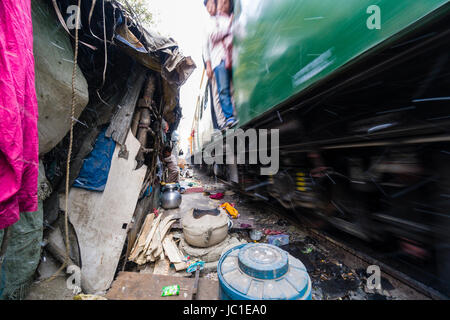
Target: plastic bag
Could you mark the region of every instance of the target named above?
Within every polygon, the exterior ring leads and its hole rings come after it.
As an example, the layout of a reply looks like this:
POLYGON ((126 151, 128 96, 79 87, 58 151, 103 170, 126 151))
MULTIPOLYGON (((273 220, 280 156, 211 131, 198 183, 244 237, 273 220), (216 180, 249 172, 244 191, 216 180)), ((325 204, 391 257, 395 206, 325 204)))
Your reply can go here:
POLYGON ((282 234, 280 235, 271 235, 267 237, 268 243, 277 246, 281 246, 289 244, 289 235, 282 234))

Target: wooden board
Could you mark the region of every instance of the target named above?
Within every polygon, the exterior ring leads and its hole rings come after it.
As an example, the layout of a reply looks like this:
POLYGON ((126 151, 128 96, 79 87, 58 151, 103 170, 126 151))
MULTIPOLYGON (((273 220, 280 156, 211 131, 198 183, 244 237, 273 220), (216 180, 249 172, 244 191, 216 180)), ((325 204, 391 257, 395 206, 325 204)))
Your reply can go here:
MULTIPOLYGON (((192 300, 192 292, 194 284, 194 278, 188 278, 172 276, 149 274, 126 272, 120 272, 117 278, 113 283, 111 288, 106 295, 106 298, 110 300, 192 300), (162 287, 177 284, 180 286, 180 296, 161 297, 161 293, 162 287)), ((200 277, 197 296, 197 300, 219 300, 219 282, 200 277)))
POLYGON ((154 218, 154 214, 152 213, 147 215, 135 244, 134 245, 130 255, 129 260, 131 261, 137 258, 139 254, 144 248, 146 238, 149 233, 151 229, 154 218))
POLYGON ((173 219, 175 219, 174 215, 169 215, 163 219, 160 223, 156 231, 154 238, 153 238, 149 249, 146 253, 147 255, 151 254, 155 257, 156 257, 162 254, 162 244, 163 240, 174 221, 173 219))
POLYGON ((179 271, 181 271, 187 269, 187 264, 186 262, 182 262, 180 263, 174 263, 175 270, 178 272, 179 271))
MULTIPOLYGON (((145 80, 146 70, 141 65, 137 64, 133 67, 133 71, 127 83, 127 91, 120 103, 117 111, 113 116, 110 124, 105 134, 106 137, 110 137, 119 144, 123 146, 125 143, 128 133, 131 132, 130 127, 137 101, 145 80)), ((135 154, 132 159, 134 161, 135 154)), ((128 143, 127 148, 128 150, 128 143)))

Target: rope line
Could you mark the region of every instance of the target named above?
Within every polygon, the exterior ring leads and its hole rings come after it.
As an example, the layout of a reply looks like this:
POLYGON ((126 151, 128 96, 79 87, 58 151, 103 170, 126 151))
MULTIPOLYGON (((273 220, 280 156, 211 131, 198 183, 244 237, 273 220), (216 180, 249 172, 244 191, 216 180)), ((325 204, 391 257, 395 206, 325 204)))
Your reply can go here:
POLYGON ((64 262, 60 268, 49 278, 46 281, 48 282, 54 280, 60 273, 64 268, 68 266, 69 258, 69 250, 70 252, 69 243, 68 218, 69 212, 68 204, 69 196, 69 183, 70 163, 73 145, 73 130, 75 119, 75 107, 76 103, 75 90, 75 84, 77 63, 78 57, 79 39, 78 28, 80 16, 81 0, 78 0, 78 10, 76 19, 75 38, 75 43, 74 62, 72 74, 72 100, 71 109, 69 147, 67 158, 66 167, 65 192, 65 217, 64 221, 65 233, 65 249, 66 249, 64 262))

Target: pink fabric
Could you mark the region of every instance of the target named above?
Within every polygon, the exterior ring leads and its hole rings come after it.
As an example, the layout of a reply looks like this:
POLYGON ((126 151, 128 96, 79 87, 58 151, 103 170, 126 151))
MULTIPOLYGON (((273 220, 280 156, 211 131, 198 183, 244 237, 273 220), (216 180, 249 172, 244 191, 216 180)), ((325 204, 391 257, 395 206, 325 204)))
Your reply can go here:
POLYGON ((34 83, 35 79, 33 49, 33 37, 30 0, 0 0, 0 7, 0 230, 19 221, 19 212, 31 212, 37 210, 38 159, 38 133, 37 129, 38 109, 34 83))

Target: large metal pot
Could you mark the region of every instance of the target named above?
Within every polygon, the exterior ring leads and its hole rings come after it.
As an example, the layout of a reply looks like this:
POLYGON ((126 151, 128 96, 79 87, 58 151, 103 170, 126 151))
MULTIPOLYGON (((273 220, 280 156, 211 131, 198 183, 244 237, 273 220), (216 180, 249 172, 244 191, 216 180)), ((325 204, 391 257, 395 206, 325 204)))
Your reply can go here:
POLYGON ((182 197, 179 191, 178 190, 178 184, 174 183, 169 183, 164 186, 162 190, 163 192, 161 199, 161 203, 163 208, 166 209, 174 209, 179 207, 181 203, 182 199, 182 197))

